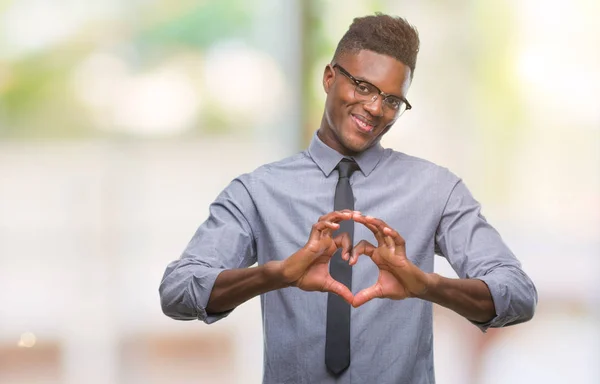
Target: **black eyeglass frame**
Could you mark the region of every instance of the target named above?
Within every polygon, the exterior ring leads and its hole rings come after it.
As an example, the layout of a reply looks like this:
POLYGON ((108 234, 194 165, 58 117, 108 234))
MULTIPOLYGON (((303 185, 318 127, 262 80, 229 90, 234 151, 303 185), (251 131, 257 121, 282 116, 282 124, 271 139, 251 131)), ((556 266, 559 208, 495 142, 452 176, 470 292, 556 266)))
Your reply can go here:
POLYGON ((363 80, 358 80, 340 65, 336 63, 331 67, 337 68, 340 72, 351 80, 357 87, 361 83, 367 84, 373 87, 378 93, 382 97, 382 101, 389 97, 393 97, 401 100, 406 105, 406 109, 402 113, 408 110, 412 109, 412 106, 405 97, 398 96, 386 93, 382 91, 375 85, 367 81, 363 80))

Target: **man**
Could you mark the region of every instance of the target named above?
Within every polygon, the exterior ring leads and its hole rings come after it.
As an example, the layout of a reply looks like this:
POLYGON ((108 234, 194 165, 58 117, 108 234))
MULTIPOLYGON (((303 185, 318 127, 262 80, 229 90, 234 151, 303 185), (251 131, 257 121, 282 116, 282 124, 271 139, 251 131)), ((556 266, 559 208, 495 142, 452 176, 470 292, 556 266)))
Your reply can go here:
POLYGON ((355 19, 338 46, 331 63, 324 69, 323 84, 327 97, 321 126, 306 151, 236 178, 212 203, 209 218, 200 226, 180 259, 168 265, 160 289, 163 312, 176 319, 199 319, 209 324, 228 315, 235 307, 260 294, 264 328, 264 383, 433 383, 432 302, 450 308, 484 330, 531 320, 538 299, 535 287, 498 234, 480 214, 480 207, 457 175, 429 162, 381 147, 380 139, 410 105, 406 96, 413 77, 419 44, 417 31, 403 19, 379 14, 355 19), (435 253, 446 257, 461 278, 451 280, 432 273, 435 253))

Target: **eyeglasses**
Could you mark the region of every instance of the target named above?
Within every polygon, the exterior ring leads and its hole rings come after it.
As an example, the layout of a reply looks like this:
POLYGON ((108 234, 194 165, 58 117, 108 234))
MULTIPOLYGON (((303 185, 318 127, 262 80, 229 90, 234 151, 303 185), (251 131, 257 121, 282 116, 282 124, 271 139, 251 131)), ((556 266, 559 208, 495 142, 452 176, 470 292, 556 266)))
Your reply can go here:
POLYGON ((351 80, 355 85, 354 95, 356 99, 367 104, 375 102, 380 95, 382 98, 382 105, 383 109, 388 111, 398 117, 402 115, 407 110, 413 109, 411 105, 406 98, 392 95, 384 93, 376 86, 366 81, 358 80, 342 67, 338 64, 334 64, 332 68, 337 68, 340 72, 351 80))

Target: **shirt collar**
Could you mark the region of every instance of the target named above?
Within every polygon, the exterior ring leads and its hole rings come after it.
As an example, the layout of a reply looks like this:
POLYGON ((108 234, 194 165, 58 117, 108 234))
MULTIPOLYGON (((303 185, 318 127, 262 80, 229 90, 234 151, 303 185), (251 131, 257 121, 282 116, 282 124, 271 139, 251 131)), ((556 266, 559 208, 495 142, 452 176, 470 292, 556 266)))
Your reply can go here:
MULTIPOLYGON (((344 156, 324 143, 315 132, 308 149, 309 154, 313 160, 327 177, 330 175, 344 156)), ((364 175, 366 177, 372 172, 382 158, 384 151, 384 149, 378 141, 372 146, 358 155, 350 157, 356 161, 361 171, 364 175)))

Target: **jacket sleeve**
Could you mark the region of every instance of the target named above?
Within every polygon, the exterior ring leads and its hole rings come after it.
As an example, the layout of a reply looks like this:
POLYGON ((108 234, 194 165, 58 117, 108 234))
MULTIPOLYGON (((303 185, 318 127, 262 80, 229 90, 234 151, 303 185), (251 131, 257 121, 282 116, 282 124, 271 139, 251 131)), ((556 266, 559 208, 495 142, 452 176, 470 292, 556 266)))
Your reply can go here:
POLYGON ((536 289, 532 281, 523 270, 520 262, 503 241, 499 234, 486 220, 481 213, 481 206, 473 197, 463 182, 459 180, 451 191, 445 206, 436 234, 436 248, 449 262, 460 278, 479 279, 488 285, 495 306, 496 316, 486 324, 472 322, 484 332, 490 327, 499 327, 516 324, 530 320, 534 314, 538 298, 536 289))
POLYGON ((170 263, 167 267, 159 287, 162 310, 169 317, 180 320, 191 320, 198 319, 210 324, 228 315, 231 311, 214 314, 206 312, 206 307, 217 276, 224 270, 248 267, 256 262, 256 245, 253 229, 257 218, 256 209, 246 185, 239 178, 234 180, 217 198, 210 206, 209 217, 196 231, 180 258, 170 263))

